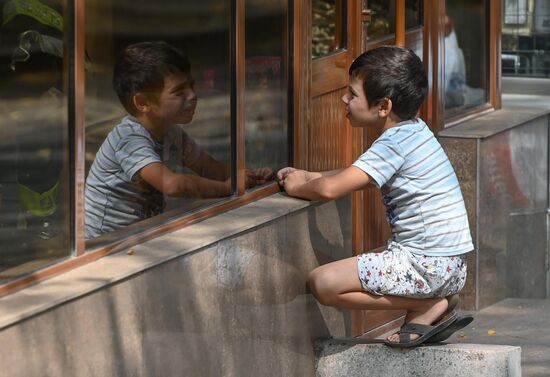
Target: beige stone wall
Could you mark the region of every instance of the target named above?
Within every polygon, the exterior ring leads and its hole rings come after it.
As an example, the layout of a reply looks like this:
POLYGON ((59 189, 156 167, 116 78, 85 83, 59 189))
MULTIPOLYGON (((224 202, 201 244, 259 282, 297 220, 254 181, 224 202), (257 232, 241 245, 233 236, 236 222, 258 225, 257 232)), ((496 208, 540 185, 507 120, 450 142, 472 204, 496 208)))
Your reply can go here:
POLYGON ((461 293, 463 310, 479 310, 507 298, 546 298, 550 289, 550 275, 547 268, 548 253, 547 234, 549 188, 548 183, 548 146, 549 124, 548 111, 523 106, 506 108, 469 121, 440 133, 440 141, 456 171, 464 197, 476 252, 468 254, 468 276, 465 288, 461 293))
MULTIPOLYGON (((136 254, 143 256, 161 246, 175 254, 161 263, 150 263, 121 280, 108 284, 4 328, 0 333, 0 341, 4 351, 0 353, 0 376, 44 377, 129 376, 236 376, 314 376, 314 361, 313 340, 325 337, 350 335, 350 313, 320 306, 305 289, 307 273, 322 262, 351 256, 351 233, 350 200, 346 199, 293 210, 251 228, 187 253, 177 254, 178 245, 185 245, 183 237, 209 231, 203 224, 201 231, 190 229, 187 233, 175 234, 138 248, 136 254)), ((245 213, 256 215, 255 209, 235 211, 233 221, 239 221, 245 213)), ((0 304, 15 305, 15 300, 8 300, 0 304)), ((231 211, 225 221, 231 222, 231 211)))

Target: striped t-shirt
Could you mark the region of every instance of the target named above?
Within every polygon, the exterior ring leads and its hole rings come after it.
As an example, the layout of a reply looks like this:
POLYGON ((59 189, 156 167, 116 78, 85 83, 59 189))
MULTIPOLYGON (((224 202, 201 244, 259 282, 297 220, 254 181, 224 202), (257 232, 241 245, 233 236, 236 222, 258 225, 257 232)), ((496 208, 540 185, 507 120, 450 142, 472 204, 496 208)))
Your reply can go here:
POLYGON ((392 240, 408 248, 411 252, 431 256, 449 256, 463 254, 473 250, 473 246, 466 212, 462 194, 455 172, 441 146, 425 123, 420 118, 403 122, 385 131, 353 165, 364 171, 374 180, 374 184, 381 189, 383 202, 387 208, 386 216, 392 232, 392 240))
POLYGON ((165 203, 163 194, 141 179, 138 173, 142 168, 152 163, 160 162, 175 170, 176 165, 180 167, 196 161, 200 154, 200 150, 194 141, 177 125, 170 128, 167 132, 163 143, 156 141, 149 132, 133 117, 127 116, 109 133, 96 155, 86 180, 85 197, 85 233, 86 239, 94 238, 102 234, 161 213, 164 207, 165 203))

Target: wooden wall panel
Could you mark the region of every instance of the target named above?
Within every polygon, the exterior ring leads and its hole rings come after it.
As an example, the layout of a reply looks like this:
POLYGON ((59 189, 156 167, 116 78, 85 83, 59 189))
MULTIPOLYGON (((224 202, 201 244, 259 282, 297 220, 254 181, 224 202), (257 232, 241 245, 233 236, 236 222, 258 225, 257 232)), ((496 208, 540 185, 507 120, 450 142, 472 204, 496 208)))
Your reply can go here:
MULTIPOLYGON (((364 191, 364 206, 365 210, 364 227, 364 250, 367 251, 386 245, 387 241, 391 234, 390 229, 385 217, 386 209, 382 202, 381 197, 380 190, 373 186, 371 186, 364 191)), ((368 128, 364 134, 364 140, 365 150, 369 148, 372 143, 376 140, 380 133, 368 128)))
POLYGON ((345 107, 340 98, 345 94, 346 87, 311 99, 311 115, 308 139, 308 164, 309 170, 316 171, 330 170, 346 166, 346 154, 350 151, 345 151, 346 141, 346 127, 351 127, 342 121, 345 117, 345 107))
MULTIPOLYGON (((382 202, 380 190, 373 186, 363 190, 363 206, 364 210, 363 225, 363 243, 365 252, 372 252, 385 246, 391 234, 390 229, 385 217, 386 209, 382 202)), ((386 311, 365 310, 361 311, 354 311, 354 320, 353 329, 355 335, 362 335, 366 338, 374 338, 402 325, 405 312, 400 310, 396 311, 386 311)), ((371 129, 367 129, 363 134, 364 138, 364 149, 368 149, 380 133, 371 129)))

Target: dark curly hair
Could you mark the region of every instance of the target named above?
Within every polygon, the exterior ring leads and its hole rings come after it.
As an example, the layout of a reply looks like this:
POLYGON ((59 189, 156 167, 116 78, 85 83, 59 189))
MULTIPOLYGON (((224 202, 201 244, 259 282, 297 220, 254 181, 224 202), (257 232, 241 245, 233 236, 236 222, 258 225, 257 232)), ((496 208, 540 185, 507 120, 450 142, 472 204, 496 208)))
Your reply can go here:
POLYGON ((166 75, 176 73, 186 73, 190 72, 190 63, 186 56, 178 49, 163 41, 151 41, 133 44, 126 47, 117 59, 114 67, 113 78, 113 86, 123 106, 130 114, 135 115, 137 110, 133 103, 133 97, 137 92, 156 93, 160 93, 164 86, 164 79, 166 75))
POLYGON ((385 98, 392 100, 392 110, 402 121, 414 118, 426 96, 428 88, 428 81, 421 60, 412 50, 395 46, 382 46, 366 52, 357 57, 349 68, 350 77, 362 79, 364 93, 370 106, 375 105, 385 98))

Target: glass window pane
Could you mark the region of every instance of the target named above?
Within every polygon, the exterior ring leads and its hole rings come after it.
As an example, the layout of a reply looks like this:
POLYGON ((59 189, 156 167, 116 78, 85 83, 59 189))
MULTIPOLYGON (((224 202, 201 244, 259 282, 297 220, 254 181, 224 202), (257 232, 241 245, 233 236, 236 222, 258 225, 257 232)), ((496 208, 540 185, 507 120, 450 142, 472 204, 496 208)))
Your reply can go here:
POLYGON ((407 30, 416 28, 423 25, 423 10, 424 2, 421 0, 406 0, 405 5, 406 6, 405 13, 405 26, 407 30))
POLYGON ((481 0, 470 0, 466 2, 455 0, 446 0, 445 41, 445 63, 444 67, 445 77, 445 100, 446 118, 451 117, 487 102, 487 38, 485 16, 485 2, 481 0))
POLYGON ((315 58, 327 55, 341 48, 345 47, 345 31, 346 27, 345 18, 345 1, 339 0, 313 0, 312 5, 312 58, 315 58))
POLYGON ((231 153, 231 101, 230 38, 231 4, 230 0, 205 0, 198 2, 170 0, 147 1, 143 0, 86 1, 87 30, 86 47, 90 62, 86 77, 86 150, 87 158, 86 221, 87 239, 103 237, 87 245, 123 237, 149 226, 212 204, 230 195, 231 153), (114 65, 123 53, 128 57, 127 62, 119 67, 113 79, 114 65))
MULTIPOLYGON (((367 41, 371 41, 376 39, 380 39, 391 36, 395 33, 395 0, 367 0, 366 8, 371 11, 370 21, 366 23, 366 27, 367 41)), ((405 26, 406 30, 413 29, 423 24, 422 16, 423 0, 405 0, 405 26)))
POLYGON ((259 183, 265 179, 269 181, 274 178, 270 173, 289 164, 288 155, 288 33, 287 0, 270 1, 260 0, 246 0, 246 21, 245 28, 246 32, 245 51, 246 58, 245 71, 245 89, 246 167, 253 173, 257 173, 256 177, 259 183))
POLYGON ((371 1, 367 1, 367 8, 371 11, 370 21, 366 23, 367 31, 367 41, 372 41, 372 40, 389 36, 395 33, 395 0, 388 1, 384 0, 373 0, 371 1))
POLYGON ((525 0, 506 0, 504 4, 502 36, 502 73, 507 76, 550 77, 550 37, 550 2, 544 1, 529 2, 525 0))
POLYGON ((70 255, 69 236, 69 208, 67 112, 67 97, 64 91, 67 76, 63 70, 65 57, 63 53, 63 3, 59 1, 33 1, 33 7, 23 7, 28 3, 21 0, 10 0, 4 3, 0 26, 0 139, 0 282, 28 273, 56 260, 70 255))

